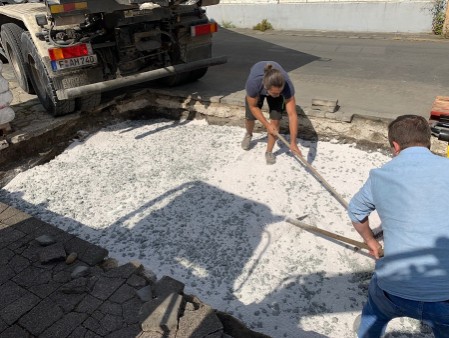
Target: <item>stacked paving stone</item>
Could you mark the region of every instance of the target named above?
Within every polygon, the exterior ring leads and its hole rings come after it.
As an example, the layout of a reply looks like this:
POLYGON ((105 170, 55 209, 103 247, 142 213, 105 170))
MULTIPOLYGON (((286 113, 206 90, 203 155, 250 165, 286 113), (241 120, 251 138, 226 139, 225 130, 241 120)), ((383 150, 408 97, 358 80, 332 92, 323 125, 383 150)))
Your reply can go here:
POLYGON ((107 251, 0 202, 0 338, 38 337, 59 338, 101 337, 116 338, 138 337, 143 338, 239 338, 266 338, 267 336, 251 331, 230 315, 215 311, 196 297, 183 294, 184 284, 168 276, 157 280, 155 275, 136 261, 119 266, 116 261, 107 257, 107 251))

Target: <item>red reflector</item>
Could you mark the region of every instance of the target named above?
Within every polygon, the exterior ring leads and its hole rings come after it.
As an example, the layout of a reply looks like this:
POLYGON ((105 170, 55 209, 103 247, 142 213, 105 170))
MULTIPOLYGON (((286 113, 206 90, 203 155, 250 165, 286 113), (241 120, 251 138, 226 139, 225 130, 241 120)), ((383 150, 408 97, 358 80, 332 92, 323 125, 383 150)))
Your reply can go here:
POLYGON ((191 29, 191 36, 199 36, 214 33, 218 31, 218 24, 214 22, 215 23, 209 23, 200 25, 192 26, 191 29))
POLYGON ((48 50, 50 58, 52 61, 83 56, 87 56, 87 55, 91 54, 91 50, 90 45, 86 44, 79 44, 77 45, 68 47, 58 48, 53 48, 48 50))

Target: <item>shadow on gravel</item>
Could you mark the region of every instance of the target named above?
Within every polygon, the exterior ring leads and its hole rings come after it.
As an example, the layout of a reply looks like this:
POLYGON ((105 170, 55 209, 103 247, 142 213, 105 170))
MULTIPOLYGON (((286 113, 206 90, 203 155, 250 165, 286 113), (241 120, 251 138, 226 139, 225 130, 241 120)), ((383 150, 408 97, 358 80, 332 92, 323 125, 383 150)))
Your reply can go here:
MULTIPOLYGON (((107 228, 95 229, 70 218, 50 212, 46 203, 32 205, 22 199, 23 192, 8 193, 3 188, 0 192, 0 200, 36 217, 42 218, 63 229, 69 229, 71 233, 109 250, 111 256, 119 258, 122 262, 137 259, 160 275, 168 275, 186 284, 188 289, 207 303, 221 303, 220 309, 239 319, 243 318, 242 313, 254 313, 254 320, 246 323, 251 330, 260 331, 269 325, 272 331, 278 327, 299 337, 327 337, 316 332, 300 329, 302 320, 319 315, 361 310, 371 275, 371 271, 359 271, 349 275, 345 274, 328 277, 325 272, 302 274, 296 272, 298 258, 293 259, 289 271, 280 272, 286 276, 274 285, 271 278, 278 273, 272 270, 273 276, 261 275, 261 269, 277 266, 278 262, 267 262, 265 254, 267 250, 273 250, 274 244, 265 226, 284 220, 283 216, 273 214, 268 206, 227 192, 201 181, 191 181, 170 190, 138 207, 134 211, 119 218, 107 228), (246 293, 259 300, 251 303, 243 302, 246 293)), ((307 254, 298 264, 303 265, 319 263, 320 257, 314 263, 307 254)), ((329 333, 339 325, 329 317, 329 333)), ((73 201, 68 200, 66 205, 70 206, 73 201)))

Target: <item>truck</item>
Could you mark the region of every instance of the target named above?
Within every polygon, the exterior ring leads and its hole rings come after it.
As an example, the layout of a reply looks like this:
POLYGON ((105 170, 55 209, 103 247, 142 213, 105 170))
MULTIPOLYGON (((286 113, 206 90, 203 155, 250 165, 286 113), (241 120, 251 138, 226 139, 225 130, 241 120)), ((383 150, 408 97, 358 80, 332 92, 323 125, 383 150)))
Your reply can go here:
POLYGON ((207 17, 204 7, 218 4, 220 0, 61 0, 57 1, 19 0, 2 0, 0 4, 1 46, 0 53, 10 64, 19 85, 25 92, 36 95, 45 109, 55 117, 78 111, 88 111, 98 106, 104 92, 154 80, 169 86, 173 86, 194 81, 205 75, 210 66, 222 64, 227 61, 225 56, 212 57, 212 35, 218 30, 218 25, 207 17))

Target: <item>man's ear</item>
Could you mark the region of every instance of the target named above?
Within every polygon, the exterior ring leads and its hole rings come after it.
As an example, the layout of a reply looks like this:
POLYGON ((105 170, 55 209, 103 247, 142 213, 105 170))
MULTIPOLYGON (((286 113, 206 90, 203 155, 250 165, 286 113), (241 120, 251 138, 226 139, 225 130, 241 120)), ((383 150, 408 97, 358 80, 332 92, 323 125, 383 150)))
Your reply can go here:
POLYGON ((393 143, 393 155, 396 156, 400 153, 401 149, 400 145, 395 141, 391 142, 393 143))

